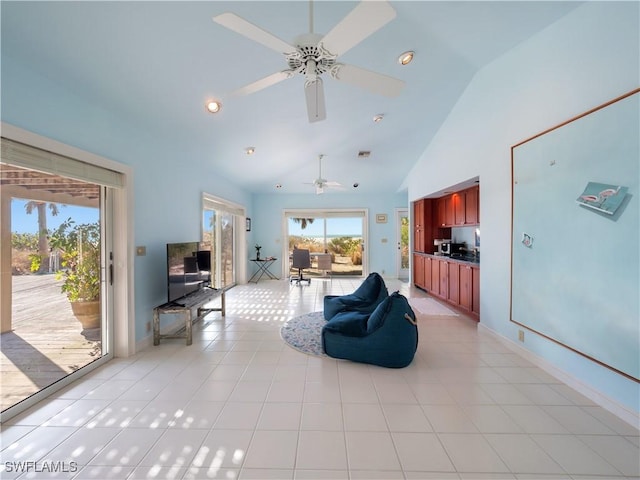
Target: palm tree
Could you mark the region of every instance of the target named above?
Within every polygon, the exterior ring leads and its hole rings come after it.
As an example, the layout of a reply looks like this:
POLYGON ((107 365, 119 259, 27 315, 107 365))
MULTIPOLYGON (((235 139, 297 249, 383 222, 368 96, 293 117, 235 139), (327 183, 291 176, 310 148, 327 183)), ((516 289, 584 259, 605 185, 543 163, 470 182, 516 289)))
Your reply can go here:
POLYGON ((292 218, 293 222, 295 223, 299 223, 301 227, 302 230, 306 229, 306 227, 314 222, 314 218, 292 218))
MULTIPOLYGON (((28 201, 25 205, 25 210, 27 214, 31 214, 36 208, 38 216, 38 254, 40 258, 38 273, 43 273, 45 269, 43 260, 49 255, 48 234, 46 212, 47 203, 40 201, 28 201)), ((58 204, 54 203, 49 203, 48 206, 52 215, 55 216, 59 213, 58 204)))

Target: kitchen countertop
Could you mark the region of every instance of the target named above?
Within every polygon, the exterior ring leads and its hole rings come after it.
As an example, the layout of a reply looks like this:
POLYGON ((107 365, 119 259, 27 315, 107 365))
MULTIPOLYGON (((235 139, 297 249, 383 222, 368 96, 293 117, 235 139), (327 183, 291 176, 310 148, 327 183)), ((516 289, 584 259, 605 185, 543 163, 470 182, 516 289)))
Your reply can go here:
POLYGON ((424 255, 440 259, 444 259, 448 261, 451 260, 458 262, 458 263, 471 264, 479 266, 480 264, 480 259, 479 254, 475 256, 471 254, 453 254, 453 256, 442 255, 438 255, 426 253, 424 255))

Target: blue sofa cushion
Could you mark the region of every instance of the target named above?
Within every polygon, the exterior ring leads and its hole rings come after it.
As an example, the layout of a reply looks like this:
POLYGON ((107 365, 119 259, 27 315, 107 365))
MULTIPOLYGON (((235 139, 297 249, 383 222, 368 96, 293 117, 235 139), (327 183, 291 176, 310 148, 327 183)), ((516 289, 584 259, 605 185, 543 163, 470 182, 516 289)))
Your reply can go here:
POLYGON ((374 272, 368 276, 358 288, 351 294, 340 296, 330 295, 324 296, 324 316, 326 320, 330 320, 337 314, 344 311, 360 312, 370 314, 384 299, 388 297, 388 291, 382 277, 378 273, 374 272))
MULTIPOLYGON (((322 342, 325 353, 332 357, 393 368, 400 368, 409 365, 413 360, 418 344, 418 332, 415 315, 406 298, 398 292, 394 292, 379 304, 373 313, 367 317, 364 335, 350 323, 340 321, 333 325, 331 320, 322 329, 322 342)), ((352 314, 351 319, 362 318, 352 314)), ((344 318, 350 317, 345 312, 344 318)))
POLYGON ((363 336, 367 334, 367 324, 369 315, 365 313, 360 312, 344 311, 337 314, 323 326, 329 331, 355 336, 363 336))

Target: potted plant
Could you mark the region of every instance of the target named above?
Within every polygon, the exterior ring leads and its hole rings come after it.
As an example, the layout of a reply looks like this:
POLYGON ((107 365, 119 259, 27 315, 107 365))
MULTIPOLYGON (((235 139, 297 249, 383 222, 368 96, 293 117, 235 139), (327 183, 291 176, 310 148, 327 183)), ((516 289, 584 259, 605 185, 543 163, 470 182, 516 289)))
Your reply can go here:
POLYGON ((50 240, 51 247, 57 249, 61 252, 61 270, 56 273, 56 278, 64 280, 61 289, 71 303, 72 310, 77 319, 81 322, 83 329, 97 328, 101 326, 100 305, 100 229, 98 223, 76 225, 74 221, 69 218, 58 227, 53 233, 50 240))

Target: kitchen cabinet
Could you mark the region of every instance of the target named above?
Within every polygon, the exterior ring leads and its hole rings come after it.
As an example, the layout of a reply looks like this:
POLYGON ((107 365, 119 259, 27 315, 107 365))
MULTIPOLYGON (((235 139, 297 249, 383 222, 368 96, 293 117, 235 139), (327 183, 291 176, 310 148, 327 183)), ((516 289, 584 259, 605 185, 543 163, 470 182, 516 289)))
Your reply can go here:
POLYGON ((455 193, 451 195, 452 200, 454 220, 454 226, 475 225, 479 224, 479 187, 474 187, 455 193))
POLYGON ((479 265, 460 261, 452 260, 447 257, 439 257, 431 255, 414 255, 414 284, 431 294, 462 310, 473 318, 479 321, 480 309, 480 272, 479 265))
POLYGON ((414 269, 413 271, 414 283, 418 288, 426 289, 425 281, 425 263, 426 257, 422 255, 418 255, 414 254, 413 258, 414 262, 413 263, 414 269))
POLYGON ((419 200, 414 203, 414 216, 413 214, 414 225, 413 229, 414 233, 414 251, 419 252, 425 252, 425 231, 424 226, 424 200, 419 200))
POLYGON ((430 293, 436 296, 440 296, 440 264, 441 262, 437 259, 432 257, 431 270, 431 288, 430 293))
POLYGON ((455 262, 446 262, 447 266, 448 277, 447 282, 448 287, 447 294, 447 300, 452 303, 458 305, 460 300, 459 291, 459 276, 460 268, 464 265, 461 265, 455 262))
POLYGON ((445 261, 439 261, 439 278, 440 282, 439 289, 439 296, 444 299, 448 299, 449 285, 449 262, 445 261))
POLYGON ((460 295, 459 306, 469 313, 475 318, 479 318, 480 312, 480 269, 476 266, 460 264, 460 277, 459 281, 460 285, 460 295))
POLYGON ((432 275, 433 265, 434 261, 432 257, 424 257, 424 289, 430 293, 432 289, 432 275))
POLYGON ((479 184, 469 188, 437 198, 424 198, 413 202, 413 280, 415 286, 463 311, 473 318, 479 319, 480 309, 479 265, 447 257, 434 255, 434 238, 452 238, 452 227, 478 226, 480 221, 479 200, 479 184))
POLYGON ((473 278, 472 267, 468 265, 460 265, 459 280, 460 288, 460 292, 459 303, 462 308, 468 311, 472 311, 472 284, 473 278))
POLYGON ((446 195, 448 196, 437 198, 437 225, 440 227, 449 227, 454 225, 454 216, 455 218, 453 199, 451 195, 446 195))
POLYGON ((435 226, 435 199, 421 199, 413 203, 413 235, 414 241, 413 252, 430 253, 434 253, 433 239, 436 238, 435 226))
POLYGON ((454 224, 457 226, 466 224, 466 203, 465 199, 467 194, 463 191, 464 192, 456 193, 452 194, 452 199, 454 214, 454 224))
POLYGON ((465 225, 479 225, 479 187, 473 187, 465 191, 465 225))
POLYGON ((479 318, 480 314, 480 269, 473 267, 472 270, 472 313, 479 318))

